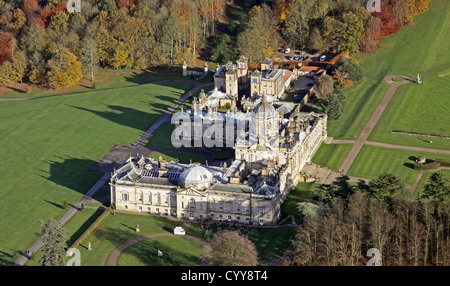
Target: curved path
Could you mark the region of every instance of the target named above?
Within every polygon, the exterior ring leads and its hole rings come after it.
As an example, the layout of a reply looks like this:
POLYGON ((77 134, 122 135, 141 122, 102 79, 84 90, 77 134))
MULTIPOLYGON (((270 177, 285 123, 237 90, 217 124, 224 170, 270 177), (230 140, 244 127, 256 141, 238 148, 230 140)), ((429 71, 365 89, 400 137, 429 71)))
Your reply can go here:
MULTIPOLYGON (((164 233, 148 234, 133 239, 121 245, 115 249, 111 251, 105 261, 105 266, 117 266, 117 261, 122 252, 131 246, 140 242, 150 239, 154 238, 163 237, 175 236, 174 234, 168 232, 164 233)), ((196 237, 189 235, 182 236, 195 242, 201 246, 203 252, 200 261, 199 266, 206 266, 210 263, 212 255, 212 250, 210 245, 205 241, 196 237)))
POLYGON ((367 140, 374 129, 376 125, 400 86, 413 82, 416 82, 411 78, 406 76, 398 75, 393 75, 391 76, 386 76, 384 79, 390 86, 383 97, 368 121, 359 136, 355 141, 351 149, 344 160, 339 169, 345 174, 347 174, 351 166, 364 145, 367 144, 367 140), (401 78, 404 80, 396 82, 392 79, 395 78, 401 78))

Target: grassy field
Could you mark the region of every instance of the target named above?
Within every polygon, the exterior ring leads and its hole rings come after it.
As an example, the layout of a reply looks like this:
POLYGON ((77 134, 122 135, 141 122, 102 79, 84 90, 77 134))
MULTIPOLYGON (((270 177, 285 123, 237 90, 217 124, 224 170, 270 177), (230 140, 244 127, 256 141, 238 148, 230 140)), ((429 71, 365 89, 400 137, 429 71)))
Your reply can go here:
POLYGON ((355 160, 348 173, 349 176, 362 177, 362 178, 375 179, 380 173, 384 172, 393 173, 402 178, 409 184, 413 184, 416 177, 419 171, 413 169, 413 166, 417 157, 424 156, 428 159, 436 159, 438 158, 446 160, 450 160, 450 155, 421 152, 406 150, 392 149, 375 146, 365 145, 355 160))
MULTIPOLYGON (((414 24, 401 30, 395 34, 380 41, 382 48, 377 54, 361 54, 356 57, 365 71, 365 76, 362 82, 345 92, 347 99, 347 106, 343 116, 338 120, 328 122, 328 135, 337 139, 352 139, 359 134, 388 88, 388 84, 384 82, 384 77, 388 75, 401 74, 410 76, 414 79, 419 72, 424 86, 414 85, 402 87, 400 92, 406 96, 410 95, 417 96, 418 99, 409 100, 405 99, 405 104, 400 110, 415 110, 415 106, 419 106, 420 99, 423 89, 434 90, 427 93, 427 102, 433 102, 431 106, 440 106, 436 111, 440 111, 446 106, 441 94, 448 94, 448 83, 443 86, 440 81, 433 78, 438 75, 448 71, 450 67, 450 55, 447 50, 450 45, 450 30, 448 26, 450 19, 450 2, 446 0, 432 0, 429 5, 429 10, 425 13, 414 18, 414 24)), ((428 111, 424 114, 419 112, 413 120, 404 119, 402 122, 406 123, 405 129, 414 129, 415 124, 421 120, 420 126, 442 126, 446 122, 441 122, 441 116, 428 116, 428 111)), ((399 110, 392 106, 392 111, 384 116, 389 118, 384 120, 391 121, 392 112, 399 110)), ((420 146, 421 140, 417 140, 410 144, 420 146)), ((398 118, 403 114, 399 112, 398 118)), ((448 128, 448 115, 446 120, 448 128)), ((391 139, 395 142, 399 140, 391 139)))
POLYGON ((312 191, 320 185, 316 183, 298 183, 296 187, 291 191, 281 206, 281 219, 282 219, 290 215, 295 215, 295 219, 298 224, 302 221, 298 211, 297 204, 301 202, 310 202, 312 197, 312 191))
MULTIPOLYGON (((243 235, 248 235, 249 239, 253 242, 257 250, 259 259, 274 259, 279 258, 289 245, 291 241, 290 241, 295 235, 295 227, 269 228, 259 228, 255 227, 251 228, 247 226, 242 226, 245 230, 243 235)), ((196 223, 191 226, 187 232, 187 234, 202 238, 203 239, 207 240, 210 238, 205 236, 206 229, 202 228, 200 224, 196 223)), ((210 230, 214 233, 221 230, 227 230, 229 229, 234 230, 242 227, 238 225, 216 224, 211 224, 210 230)))
POLYGON ((117 87, 142 84, 163 80, 179 78, 184 78, 181 76, 176 76, 161 74, 149 73, 151 72, 124 71, 102 70, 97 73, 95 81, 95 89, 90 81, 84 80, 77 86, 64 89, 52 90, 54 89, 36 88, 35 86, 29 94, 23 92, 26 84, 17 84, 16 90, 5 91, 0 94, 0 98, 16 98, 50 96, 61 94, 74 93, 80 93, 89 92, 98 89, 112 88, 117 87))
POLYGON ((111 251, 120 245, 136 237, 146 234, 168 232, 172 233, 175 226, 182 226, 182 223, 168 220, 163 217, 157 217, 142 215, 124 214, 116 212, 116 215, 109 214, 95 231, 84 240, 78 248, 81 253, 81 265, 86 266, 100 266, 104 265, 106 259, 111 251), (93 250, 89 251, 87 250, 89 241, 93 250), (137 224, 139 224, 140 232, 135 231, 137 224))
POLYGON ((352 144, 322 144, 312 159, 312 162, 319 165, 324 166, 330 169, 338 170, 343 161, 352 147, 352 144))
POLYGON ((155 238, 138 243, 126 249, 119 257, 117 263, 118 266, 194 266, 198 265, 202 251, 201 247, 195 242, 183 237, 162 237, 160 238, 155 238), (158 258, 156 254, 158 250, 168 254, 171 257, 158 258))
POLYGON ((421 85, 411 84, 403 86, 399 89, 368 140, 394 144, 415 146, 429 148, 446 149, 450 149, 450 141, 447 139, 435 138, 431 138, 432 144, 429 143, 430 138, 423 136, 414 136, 390 133, 391 130, 397 130, 450 136, 450 117, 448 111, 450 104, 450 75, 442 77, 436 76, 430 76, 421 85))
POLYGON ((289 245, 291 243, 290 239, 294 238, 296 231, 296 227, 285 227, 272 229, 268 228, 258 228, 253 234, 249 236, 250 240, 254 243, 257 250, 259 259, 275 259, 280 257, 289 245))
MULTIPOLYGON (((71 246, 90 226, 104 211, 101 209, 86 208, 81 211, 77 212, 74 217, 70 220, 68 222, 64 227, 65 232, 69 237, 67 244, 71 246)), ((42 257, 42 253, 43 252, 39 251, 33 255, 31 260, 25 265, 29 266, 36 266, 40 265, 38 260, 42 257)))
POLYGON ((0 102, 0 150, 2 182, 0 186, 0 208, 4 214, 0 222, 0 265, 7 265, 15 262, 20 253, 32 245, 41 234, 38 219, 59 218, 67 211, 61 208, 63 201, 73 204, 101 177, 101 173, 92 173, 88 170, 107 152, 115 145, 128 145, 134 142, 160 115, 176 98, 192 87, 190 83, 175 82, 168 84, 157 84, 58 96, 25 101, 8 101, 0 102))
MULTIPOLYGON (((436 172, 434 172, 428 172, 424 173, 415 191, 414 196, 415 199, 419 199, 422 195, 425 185, 426 185, 429 183, 429 179, 432 175, 432 174, 436 172)), ((448 180, 450 180, 450 170, 448 169, 445 169, 437 171, 438 173, 442 173, 447 179, 448 180)))

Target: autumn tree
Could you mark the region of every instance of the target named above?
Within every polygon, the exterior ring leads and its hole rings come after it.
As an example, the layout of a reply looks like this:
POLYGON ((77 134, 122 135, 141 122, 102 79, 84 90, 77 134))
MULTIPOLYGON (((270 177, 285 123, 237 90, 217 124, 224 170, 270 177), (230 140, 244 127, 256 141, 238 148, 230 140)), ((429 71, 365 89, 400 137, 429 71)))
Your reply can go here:
POLYGON ((237 43, 240 53, 245 55, 249 58, 249 62, 255 62, 260 61, 266 57, 270 57, 278 47, 280 37, 277 30, 277 24, 272 11, 267 5, 263 4, 262 6, 254 6, 249 13, 249 19, 247 29, 238 35, 237 43))
POLYGON ((0 63, 1 63, 7 60, 7 61, 11 61, 14 53, 14 51, 16 48, 17 44, 16 40, 12 34, 8 32, 4 32, 0 31, 0 63))
POLYGON ((355 53, 359 51, 360 44, 360 40, 364 32, 364 19, 360 18, 353 12, 350 11, 342 15, 343 29, 343 42, 339 48, 340 52, 345 50, 351 53, 355 53))
POLYGON ((314 93, 316 97, 320 100, 325 98, 328 94, 332 92, 334 87, 334 82, 332 78, 326 74, 322 74, 324 75, 320 76, 316 83, 314 87, 314 93))
POLYGON ((61 48, 56 50, 55 54, 53 56, 48 62, 48 67, 49 69, 47 77, 49 86, 53 88, 64 88, 76 85, 82 78, 82 64, 77 60, 76 56, 72 53, 66 48, 61 48))
POLYGON ((83 64, 89 71, 91 81, 94 82, 94 72, 97 67, 99 60, 97 54, 97 46, 96 42, 93 38, 89 37, 86 37, 83 42, 82 49, 82 56, 81 61, 83 64))
POLYGON ((217 265, 226 266, 257 266, 258 260, 256 248, 252 242, 246 237, 241 235, 236 231, 229 231, 227 230, 216 233, 210 242, 213 252, 213 259, 217 265))
POLYGON ((378 47, 379 47, 378 42, 381 38, 381 27, 382 23, 380 19, 375 17, 370 17, 366 22, 365 26, 365 30, 361 40, 361 51, 366 52, 373 53, 377 51, 378 47))

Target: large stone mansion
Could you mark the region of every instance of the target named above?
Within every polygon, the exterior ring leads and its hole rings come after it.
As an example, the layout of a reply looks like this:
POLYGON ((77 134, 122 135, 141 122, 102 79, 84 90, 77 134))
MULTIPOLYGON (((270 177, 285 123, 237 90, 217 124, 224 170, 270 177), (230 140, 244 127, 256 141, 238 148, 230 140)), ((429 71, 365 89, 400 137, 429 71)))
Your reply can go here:
POLYGON ((280 206, 290 191, 301 180, 300 171, 310 161, 320 145, 327 138, 327 118, 325 114, 305 113, 300 111, 300 105, 292 103, 281 103, 268 100, 269 96, 278 96, 277 91, 276 80, 283 75, 283 71, 271 68, 269 61, 266 68, 262 66, 262 72, 249 74, 246 67, 246 58, 241 56, 236 65, 228 64, 218 68, 214 77, 216 88, 213 92, 222 92, 232 103, 232 108, 225 114, 217 111, 218 103, 209 105, 205 95, 198 97, 202 104, 195 100, 188 116, 208 117, 213 120, 221 120, 224 116, 238 120, 238 115, 253 119, 258 133, 265 134, 263 138, 251 140, 245 132, 244 137, 237 135, 234 139, 235 158, 229 167, 226 163, 221 166, 211 166, 198 163, 184 164, 176 162, 167 162, 162 158, 131 157, 124 164, 114 171, 110 179, 111 201, 117 210, 165 215, 194 220, 225 221, 248 224, 271 225, 276 224, 280 217, 280 206), (255 96, 260 96, 259 101, 251 110, 247 109, 245 113, 237 112, 236 101, 240 85, 250 87, 255 96), (268 81, 264 90, 264 80, 273 78, 272 91, 268 89, 268 81), (252 84, 261 85, 251 88, 252 84))

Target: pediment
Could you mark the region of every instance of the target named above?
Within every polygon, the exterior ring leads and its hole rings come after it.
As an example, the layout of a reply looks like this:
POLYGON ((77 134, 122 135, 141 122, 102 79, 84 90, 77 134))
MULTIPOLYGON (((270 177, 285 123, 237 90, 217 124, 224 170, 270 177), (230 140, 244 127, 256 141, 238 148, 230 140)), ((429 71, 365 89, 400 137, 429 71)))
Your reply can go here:
POLYGON ((192 187, 188 188, 178 191, 177 195, 184 195, 199 196, 204 197, 206 196, 203 192, 199 191, 196 189, 192 187))

